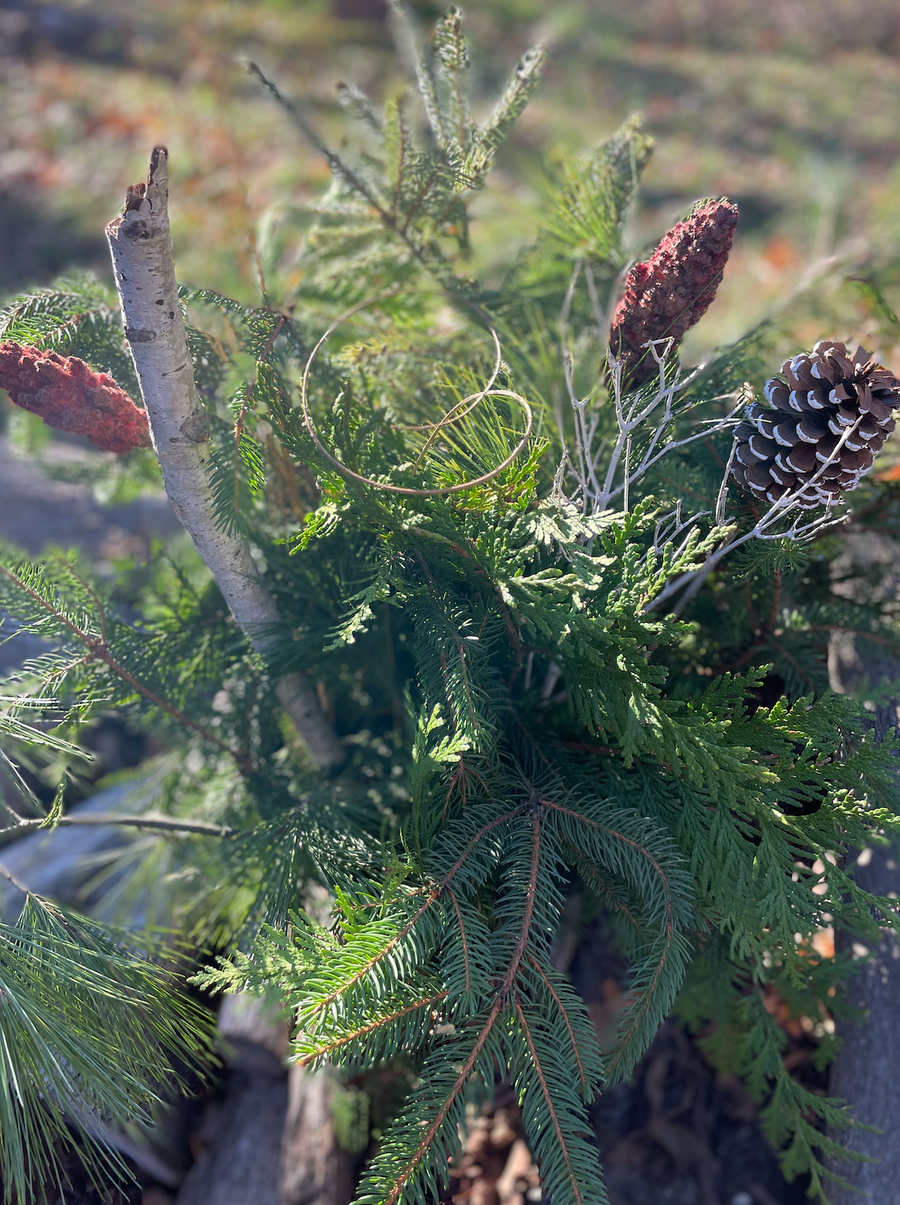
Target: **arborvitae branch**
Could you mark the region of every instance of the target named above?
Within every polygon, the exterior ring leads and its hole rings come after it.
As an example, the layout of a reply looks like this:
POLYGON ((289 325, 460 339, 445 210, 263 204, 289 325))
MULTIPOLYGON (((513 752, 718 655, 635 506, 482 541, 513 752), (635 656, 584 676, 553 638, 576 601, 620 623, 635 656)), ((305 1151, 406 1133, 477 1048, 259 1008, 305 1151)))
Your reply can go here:
MULTIPOLYGON (((128 189, 124 212, 106 227, 125 326, 170 501, 220 588, 236 620, 260 653, 269 654, 275 651, 272 630, 280 619, 275 601, 261 583, 248 545, 234 534, 226 533, 216 526, 208 468, 210 456, 208 418, 197 392, 176 283, 167 209, 168 190, 167 151, 160 146, 153 151, 147 182, 128 189)), ((327 767, 340 763, 344 753, 311 685, 302 673, 285 674, 275 689, 317 765, 327 767)))

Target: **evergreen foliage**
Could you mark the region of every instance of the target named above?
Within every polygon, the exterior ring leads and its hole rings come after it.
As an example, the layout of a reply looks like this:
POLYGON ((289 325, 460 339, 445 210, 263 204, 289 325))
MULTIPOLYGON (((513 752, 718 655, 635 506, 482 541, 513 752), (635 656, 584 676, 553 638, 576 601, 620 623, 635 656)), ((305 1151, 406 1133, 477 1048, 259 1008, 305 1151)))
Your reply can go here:
MULTIPOLYGON (((832 631, 898 650, 891 619, 833 595, 828 570, 836 513, 760 512, 724 479, 736 416, 767 374, 758 331, 689 375, 675 368, 665 346, 652 347, 659 378, 624 396, 603 351, 611 286, 626 262, 621 229, 652 144, 633 118, 591 156, 549 166, 540 232, 496 288, 470 275, 467 198, 481 186, 539 77, 543 52, 528 52, 484 124, 473 121, 462 83, 470 62, 458 9, 439 20, 431 53, 413 55, 421 113, 404 97, 389 97, 382 113, 354 88, 341 95, 363 138, 336 151, 321 142, 304 108, 264 81, 327 158, 334 177, 303 250, 301 297, 253 309, 205 290, 182 290, 198 387, 210 414, 217 522, 251 538, 284 621, 268 665, 252 651, 197 568, 162 559, 152 572, 97 586, 72 557, 27 564, 10 549, 0 565, 0 611, 49 646, 5 687, 0 733, 22 805, 0 837, 65 814, 62 793, 49 815, 15 769, 19 750, 75 762, 81 725, 111 705, 163 730, 179 759, 161 764, 146 833, 116 857, 127 873, 103 905, 109 917, 140 898, 142 912, 226 951, 197 978, 207 988, 276 992, 294 1012, 293 1060, 357 1070, 400 1055, 413 1060, 419 1083, 383 1136, 357 1196, 371 1205, 432 1202, 458 1149, 467 1106, 508 1075, 553 1205, 597 1205, 606 1200, 586 1110, 602 1085, 627 1077, 673 1006, 706 1037, 711 1060, 746 1077, 788 1174, 807 1173, 822 1197, 822 1156, 834 1148, 814 1120, 843 1121, 840 1105, 809 1094, 786 1073, 765 994, 779 992, 797 1012, 818 1016, 851 968, 816 956, 811 939, 831 920, 866 934, 899 922, 896 901, 870 897, 854 884, 845 857, 882 833, 900 834, 893 740, 876 745, 857 701, 828 694, 824 655, 832 631), (616 1047, 601 1052, 585 1004, 552 963, 552 944, 568 889, 576 879, 610 918, 633 967, 616 1047), (279 714, 269 682, 293 668, 315 675, 348 750, 339 773, 318 774, 279 714), (328 925, 302 908, 316 882, 335 899, 328 925)), ((121 1118, 150 1097, 170 1058, 203 1057, 202 1028, 170 979, 96 927, 31 896, 17 923, 0 929, 0 989, 17 1019, 0 1047, 0 1153, 6 1190, 48 1176, 51 1137, 71 1121, 92 1140, 88 1117, 121 1118)), ((3 337, 79 356, 137 395, 113 300, 92 280, 75 278, 10 303, 0 325, 3 337)), ((868 485, 872 509, 895 504, 868 485)))

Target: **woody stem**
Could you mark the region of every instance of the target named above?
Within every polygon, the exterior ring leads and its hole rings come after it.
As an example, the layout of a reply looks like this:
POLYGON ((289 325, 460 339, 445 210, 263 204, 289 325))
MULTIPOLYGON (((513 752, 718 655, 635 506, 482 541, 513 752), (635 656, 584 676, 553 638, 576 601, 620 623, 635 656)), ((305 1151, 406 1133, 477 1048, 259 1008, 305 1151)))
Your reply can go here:
MULTIPOLYGON (((224 531, 215 522, 212 489, 208 471, 210 452, 208 419, 197 391, 177 289, 167 207, 167 150, 161 146, 153 150, 147 183, 128 188, 124 212, 106 227, 125 328, 169 499, 218 585, 236 621, 258 652, 271 659, 278 646, 273 633, 280 618, 275 600, 260 581, 248 544, 235 533, 224 531)), ((296 672, 282 675, 275 690, 314 761, 322 767, 338 765, 343 757, 339 741, 320 704, 315 689, 306 675, 296 672)))

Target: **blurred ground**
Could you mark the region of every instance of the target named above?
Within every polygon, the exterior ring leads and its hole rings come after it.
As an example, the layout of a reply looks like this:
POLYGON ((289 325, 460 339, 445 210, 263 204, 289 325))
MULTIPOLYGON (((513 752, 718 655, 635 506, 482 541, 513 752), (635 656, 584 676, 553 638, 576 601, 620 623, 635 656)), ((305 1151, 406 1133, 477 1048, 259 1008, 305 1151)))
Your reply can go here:
MULTIPOLYGON (((547 79, 477 204, 473 235, 479 266, 497 265, 534 229, 530 203, 539 184, 541 160, 561 146, 589 149, 635 109, 642 109, 658 143, 633 226, 636 247, 655 237, 696 197, 726 193, 742 207, 738 237, 718 301, 690 339, 695 353, 742 332, 774 303, 785 299, 810 267, 836 252, 869 261, 894 255, 900 240, 900 9, 893 0, 639 0, 623 5, 614 0, 475 0, 465 8, 472 41, 475 91, 486 108, 521 50, 537 39, 551 48, 547 79)), ((0 294, 51 276, 70 262, 86 263, 108 276, 102 233, 130 182, 144 177, 151 145, 164 140, 172 151, 173 231, 181 279, 254 300, 259 297, 259 258, 273 302, 280 303, 302 286, 293 264, 306 218, 296 207, 322 191, 327 168, 244 71, 243 61, 258 60, 291 96, 303 96, 319 129, 336 140, 341 136, 336 82, 350 79, 380 99, 404 84, 386 24, 337 18, 336 12, 384 12, 379 0, 156 0, 67 0, 55 4, 1 0, 0 16, 0 294)), ((816 315, 798 315, 799 337, 820 337, 821 312, 833 304, 830 285, 810 303, 816 315)), ((866 302, 843 298, 838 308, 860 328, 867 324, 866 302)), ((430 15, 427 0, 416 0, 424 20, 430 15)))
MULTIPOLYGON (((475 0, 465 6, 473 48, 475 90, 487 110, 520 51, 539 39, 551 48, 547 79, 474 207, 475 266, 491 274, 531 235, 542 166, 561 147, 587 150, 608 136, 624 117, 641 108, 658 145, 629 234, 635 251, 643 249, 698 197, 727 194, 741 205, 737 239, 716 303, 684 344, 688 360, 741 333, 776 306, 785 306, 786 340, 808 345, 821 336, 867 342, 900 372, 900 346, 871 294, 838 281, 842 274, 878 276, 889 306, 900 307, 900 6, 893 0, 586 0, 475 0)), ((308 219, 301 206, 321 193, 328 181, 327 167, 247 75, 242 61, 253 58, 291 95, 303 97, 319 130, 337 142, 342 127, 335 84, 349 79, 381 100, 405 83, 379 0, 64 0, 60 3, 0 0, 0 301, 75 264, 110 277, 102 228, 120 207, 126 185, 144 177, 151 146, 164 141, 171 150, 173 236, 181 280, 257 302, 263 278, 274 306, 303 295, 296 254, 308 219)), ((794 1205, 803 1192, 782 1182, 759 1134, 752 1105, 734 1084, 719 1082, 684 1036, 668 1026, 630 1084, 605 1095, 593 1116, 615 1205, 662 1201, 690 1205, 794 1205)), ((34 551, 49 542, 80 544, 101 560, 143 550, 149 535, 171 524, 163 509, 105 511, 88 485, 43 480, 5 441, 0 443, 1 534, 34 551)), ((472 1205, 519 1205, 541 1196, 511 1103, 499 1098, 474 1132, 450 1195, 472 1205)), ((574 964, 601 1028, 615 1011, 618 975, 588 950, 574 964)), ((799 1021, 786 1019, 798 1068, 809 1055, 799 1021)), ((96 1199, 72 1168, 75 1186, 65 1205, 96 1199)), ((439 10, 416 0, 424 24, 439 10)))

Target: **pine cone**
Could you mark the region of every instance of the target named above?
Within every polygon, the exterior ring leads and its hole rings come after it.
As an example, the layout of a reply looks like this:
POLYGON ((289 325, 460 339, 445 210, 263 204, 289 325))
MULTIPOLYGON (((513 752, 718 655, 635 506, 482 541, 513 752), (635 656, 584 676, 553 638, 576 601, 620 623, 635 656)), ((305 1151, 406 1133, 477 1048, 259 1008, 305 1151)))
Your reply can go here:
POLYGON ((0 344, 0 388, 6 389, 15 404, 40 416, 47 425, 84 436, 100 448, 121 454, 137 448, 152 446, 146 412, 137 406, 109 375, 95 372, 82 360, 7 342, 0 344))
POLYGON ((649 341, 671 338, 673 348, 679 344, 688 330, 696 324, 714 299, 729 253, 738 217, 738 206, 724 199, 697 205, 689 217, 668 231, 648 261, 633 265, 625 278, 625 292, 614 313, 609 336, 609 348, 622 366, 623 390, 633 390, 659 374, 658 364, 645 345, 649 341))
POLYGON ((870 353, 860 346, 851 359, 843 343, 826 340, 818 342, 811 353, 803 353, 784 363, 781 376, 768 380, 763 393, 768 404, 751 403, 735 432, 736 445, 732 471, 736 480, 761 500, 774 503, 788 493, 798 492, 799 503, 805 510, 838 499, 842 493, 855 488, 872 466, 874 457, 895 427, 892 410, 900 407, 900 379, 870 359, 870 353), (849 430, 846 440, 837 452, 838 443, 849 430))

